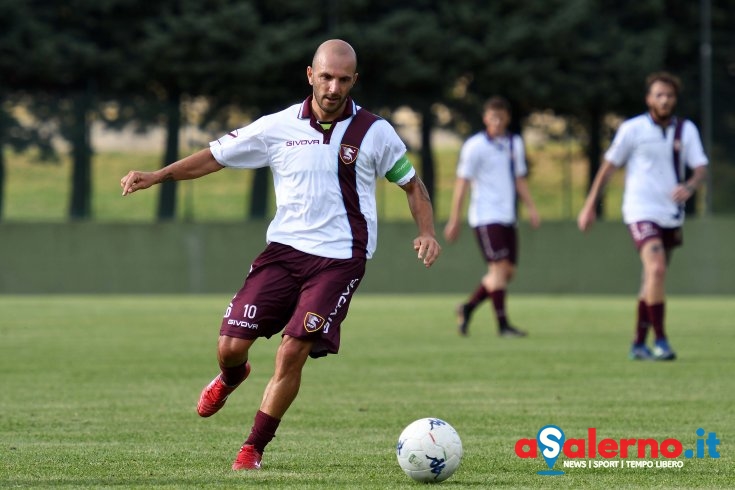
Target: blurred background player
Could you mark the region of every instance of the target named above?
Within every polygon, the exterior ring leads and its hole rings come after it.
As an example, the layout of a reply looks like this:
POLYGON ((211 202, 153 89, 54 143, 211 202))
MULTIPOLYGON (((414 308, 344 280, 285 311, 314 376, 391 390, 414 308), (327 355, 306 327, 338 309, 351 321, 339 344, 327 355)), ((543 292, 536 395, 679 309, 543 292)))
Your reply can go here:
POLYGON ((693 194, 705 177, 708 162, 697 128, 692 122, 673 115, 680 89, 680 80, 667 72, 656 72, 646 78, 646 104, 649 112, 624 121, 618 129, 610 147, 605 154, 603 164, 596 175, 578 219, 578 225, 581 231, 587 230, 596 219, 596 203, 604 186, 615 170, 627 164, 622 209, 623 219, 628 228, 639 254, 643 270, 638 300, 635 334, 629 356, 633 360, 653 359, 658 360, 673 360, 677 357, 669 344, 665 330, 665 277, 673 248, 682 245, 682 227, 684 220, 684 204, 693 194), (653 352, 645 345, 649 324, 656 334, 653 352), (692 169, 691 177, 685 181, 685 165, 692 169))
POLYGON ((405 146, 389 123, 358 107, 349 95, 357 79, 355 51, 348 43, 334 39, 321 44, 306 72, 313 93, 303 102, 261 118, 212 142, 209 147, 155 172, 132 171, 120 180, 124 196, 167 180, 193 179, 227 168, 272 168, 277 204, 276 215, 268 227, 266 248, 254 261, 241 289, 235 294, 221 323, 218 348, 219 374, 202 390, 197 407, 198 414, 206 418, 221 410, 230 394, 250 375, 249 348, 259 338, 281 334, 272 377, 266 387, 252 427, 232 466, 234 470, 259 470, 264 449, 274 436, 282 418, 299 392, 303 367, 308 357, 320 357, 339 352, 340 327, 347 314, 349 304, 364 275, 365 264, 376 248, 377 215, 375 197, 376 180, 383 177, 401 187, 407 194, 409 208, 419 230, 413 242, 413 249, 426 267, 431 267, 441 251, 435 238, 432 207, 427 190, 407 158, 405 146), (289 143, 306 139, 313 144, 297 146, 289 143))
POLYGON ((517 195, 521 198, 527 210, 531 224, 535 229, 540 223, 539 215, 528 188, 524 145, 522 136, 508 132, 508 126, 511 120, 510 104, 503 97, 495 96, 487 100, 483 108, 483 121, 485 130, 468 138, 461 148, 449 219, 443 232, 447 242, 453 242, 459 237, 465 196, 471 187, 471 195, 468 211, 468 221, 475 233, 480 249, 487 264, 487 270, 476 289, 467 302, 458 306, 458 330, 461 335, 467 335, 471 315, 477 306, 490 296, 497 323, 499 335, 521 337, 527 334, 510 324, 506 309, 507 287, 514 274, 518 256, 517 215, 517 195))

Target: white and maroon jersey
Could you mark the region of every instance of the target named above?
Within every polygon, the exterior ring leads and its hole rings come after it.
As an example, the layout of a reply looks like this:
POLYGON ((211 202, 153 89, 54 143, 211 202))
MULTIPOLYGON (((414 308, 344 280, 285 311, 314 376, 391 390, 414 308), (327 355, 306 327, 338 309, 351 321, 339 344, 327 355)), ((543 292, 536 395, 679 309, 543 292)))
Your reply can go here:
POLYGON ((359 235, 365 243, 363 256, 371 258, 377 243, 377 214, 375 191, 377 179, 383 177, 399 185, 404 185, 414 176, 415 171, 406 157, 406 147, 393 128, 386 120, 379 119, 370 126, 359 149, 341 146, 342 137, 359 108, 349 97, 344 113, 327 131, 322 128, 311 112, 311 96, 302 103, 294 105, 280 112, 264 116, 243 128, 233 131, 210 143, 210 149, 215 159, 223 166, 250 169, 269 166, 273 175, 277 209, 266 235, 267 241, 285 244, 304 252, 327 258, 345 259, 353 256, 353 237, 359 235), (349 183, 338 177, 338 162, 339 158, 355 167, 355 178, 349 183), (363 224, 355 223, 354 216, 348 216, 347 207, 358 210, 363 224))
POLYGON ((471 195, 468 210, 468 223, 473 227, 496 223, 510 225, 516 223, 516 178, 526 176, 527 170, 523 140, 520 135, 509 135, 492 138, 484 131, 469 137, 461 148, 456 176, 471 182, 471 195))
POLYGON ((677 118, 672 118, 670 125, 665 129, 654 122, 650 114, 642 114, 623 122, 618 129, 610 147, 605 154, 605 159, 617 167, 626 166, 625 184, 622 207, 623 219, 626 224, 644 221, 651 221, 664 228, 673 228, 681 226, 684 220, 684 213, 679 204, 674 201, 673 194, 678 182, 677 171, 683 180, 685 165, 692 168, 708 164, 697 128, 692 122, 685 120, 681 130, 681 140, 679 156, 680 166, 675 172, 674 157, 674 136, 677 118))

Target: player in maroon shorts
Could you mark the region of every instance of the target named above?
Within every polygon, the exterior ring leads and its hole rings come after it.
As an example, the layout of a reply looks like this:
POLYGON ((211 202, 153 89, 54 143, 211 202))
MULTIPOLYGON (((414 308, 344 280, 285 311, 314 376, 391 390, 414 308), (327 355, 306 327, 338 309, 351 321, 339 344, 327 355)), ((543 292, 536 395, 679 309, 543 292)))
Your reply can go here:
POLYGON ((680 89, 679 79, 668 72, 657 72, 648 76, 646 82, 646 103, 648 112, 626 120, 620 125, 599 169, 578 218, 578 228, 585 232, 596 220, 596 203, 605 184, 617 169, 625 165, 626 171, 622 210, 624 222, 628 227, 639 255, 643 270, 637 305, 637 317, 634 337, 629 353, 629 359, 671 361, 677 357, 669 343, 664 323, 665 301, 665 279, 673 248, 682 244, 682 227, 685 217, 684 206, 704 179, 708 162, 696 127, 692 122, 673 115, 680 89), (654 330, 655 338, 652 352, 645 344, 649 326, 654 330), (685 167, 691 168, 691 176, 686 178, 685 167))
POLYGON ((520 135, 510 134, 507 130, 511 118, 510 105, 503 97, 492 97, 485 103, 483 111, 485 130, 472 136, 463 144, 460 154, 449 219, 444 230, 444 236, 450 243, 458 239, 465 195, 471 186, 471 196, 468 211, 468 220, 474 231, 482 254, 487 264, 487 269, 475 291, 466 302, 458 306, 458 330, 461 335, 467 335, 470 317, 475 308, 487 298, 491 299, 497 323, 499 335, 505 337, 523 337, 527 333, 510 325, 506 308, 506 293, 516 269, 518 243, 516 225, 516 196, 520 197, 528 211, 531 224, 534 228, 539 226, 540 220, 526 181, 527 170, 523 141, 520 135))
POLYGON ((341 323, 346 317, 352 296, 363 278, 366 260, 371 258, 377 242, 376 180, 381 176, 403 188, 419 233, 412 246, 425 267, 431 267, 442 250, 435 238, 432 207, 427 191, 406 155, 406 147, 388 122, 360 108, 349 95, 357 79, 355 52, 347 42, 331 39, 320 45, 305 73, 314 90, 304 102, 263 117, 210 143, 210 147, 154 172, 131 171, 120 180, 124 196, 169 179, 178 180, 198 178, 226 167, 241 168, 270 167, 274 177, 277 211, 267 231, 267 248, 255 259, 242 287, 228 306, 221 324, 218 346, 219 373, 202 391, 197 408, 199 415, 207 418, 222 408, 230 394, 248 377, 251 368, 248 358, 249 349, 258 338, 282 334, 276 354, 275 371, 267 385, 251 429, 231 468, 238 470, 260 469, 264 448, 272 440, 282 418, 300 390, 302 368, 308 358, 338 353, 341 323))

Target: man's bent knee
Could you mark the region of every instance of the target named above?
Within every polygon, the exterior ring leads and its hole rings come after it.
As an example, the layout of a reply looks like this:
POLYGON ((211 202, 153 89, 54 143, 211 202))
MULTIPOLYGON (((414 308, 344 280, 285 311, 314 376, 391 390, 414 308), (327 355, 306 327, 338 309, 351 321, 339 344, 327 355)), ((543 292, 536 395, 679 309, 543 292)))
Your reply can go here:
POLYGON ((220 335, 218 343, 218 356, 220 363, 227 365, 238 365, 247 360, 248 351, 254 340, 244 339, 222 335, 220 335))

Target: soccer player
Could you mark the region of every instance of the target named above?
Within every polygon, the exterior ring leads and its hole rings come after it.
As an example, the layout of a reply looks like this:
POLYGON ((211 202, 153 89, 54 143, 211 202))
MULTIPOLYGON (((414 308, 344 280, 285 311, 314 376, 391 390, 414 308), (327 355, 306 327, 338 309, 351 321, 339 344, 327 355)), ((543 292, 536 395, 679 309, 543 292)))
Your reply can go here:
POLYGON ((345 320, 352 296, 363 278, 366 263, 376 248, 377 215, 375 197, 376 180, 383 177, 405 190, 409 208, 419 230, 412 247, 425 267, 431 267, 441 252, 435 236, 432 205, 425 187, 406 156, 406 147, 389 123, 359 107, 349 95, 358 78, 356 54, 348 43, 334 38, 321 44, 305 72, 313 93, 301 103, 263 117, 210 143, 209 147, 154 172, 131 171, 120 180, 124 196, 169 179, 194 179, 227 168, 255 168, 269 166, 273 174, 277 209, 267 231, 267 246, 252 264, 243 285, 228 305, 221 323, 218 350, 219 373, 202 391, 197 408, 199 416, 209 417, 222 408, 230 394, 248 377, 251 368, 247 355, 256 339, 282 333, 276 356, 274 374, 267 385, 251 429, 232 466, 233 470, 259 470, 265 446, 272 440, 283 417, 299 391, 302 370, 308 357, 316 358, 339 352, 341 323, 345 320))
POLYGON ((638 299, 635 333, 629 355, 633 360, 674 360, 676 356, 667 339, 664 320, 665 304, 665 278, 673 249, 682 244, 682 227, 684 220, 684 203, 691 198, 706 175, 707 160, 696 126, 690 121, 677 117, 673 113, 680 90, 680 80, 668 72, 657 72, 647 76, 645 101, 649 112, 624 121, 618 129, 592 184, 578 219, 579 230, 586 231, 596 219, 595 205, 604 186, 616 169, 627 164, 622 209, 623 218, 639 254, 643 270, 638 299), (653 328, 655 335, 653 352, 645 345, 649 326, 653 328), (691 176, 685 180, 685 165, 692 169, 691 176))
POLYGON ((539 227, 540 220, 534 201, 529 191, 526 177, 527 169, 523 140, 520 135, 509 133, 507 129, 511 119, 511 109, 506 99, 495 95, 484 104, 483 119, 485 130, 472 136, 463 144, 460 153, 449 219, 444 230, 446 240, 453 243, 459 236, 465 196, 471 186, 471 196, 468 211, 468 220, 475 233, 479 247, 487 264, 487 270, 467 302, 457 306, 458 330, 461 335, 467 335, 471 313, 489 296, 496 317, 499 336, 522 337, 527 333, 510 325, 506 308, 506 291, 515 271, 518 253, 516 202, 519 195, 527 209, 533 228, 539 227))

